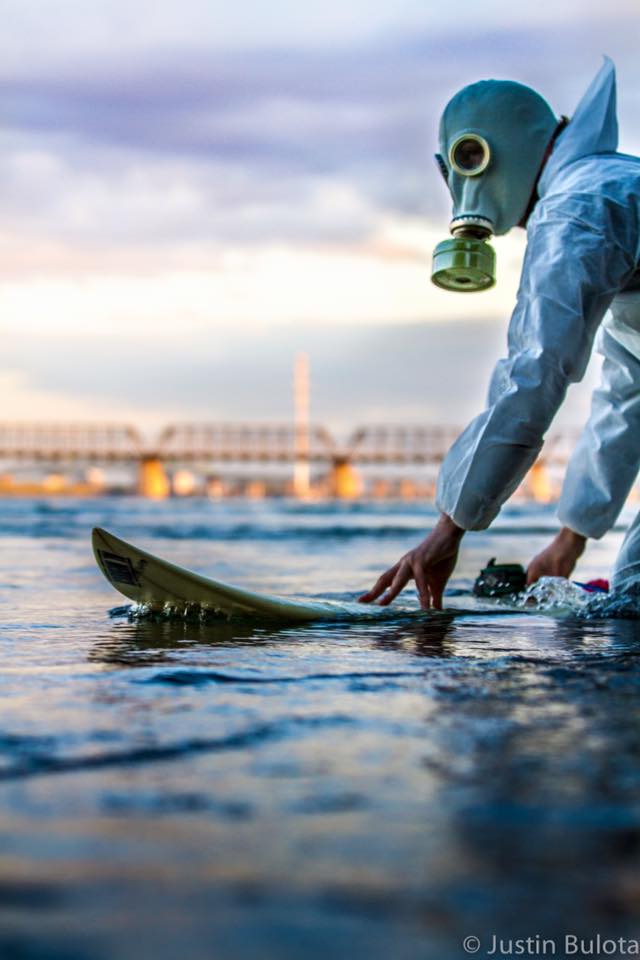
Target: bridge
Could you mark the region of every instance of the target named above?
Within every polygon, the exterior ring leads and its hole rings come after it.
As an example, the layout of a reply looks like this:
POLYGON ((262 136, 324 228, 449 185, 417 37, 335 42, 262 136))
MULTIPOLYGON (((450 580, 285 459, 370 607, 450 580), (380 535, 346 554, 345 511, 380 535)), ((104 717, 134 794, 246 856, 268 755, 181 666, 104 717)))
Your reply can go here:
MULTIPOLYGON (((292 465, 303 463, 324 465, 335 474, 337 488, 347 489, 355 467, 426 467, 440 464, 460 430, 454 427, 390 424, 370 424, 357 427, 342 441, 336 439, 327 428, 319 424, 202 422, 180 423, 165 426, 151 442, 133 425, 117 423, 0 422, 0 463, 6 466, 13 464, 45 464, 57 469, 65 465, 91 465, 130 464, 138 467, 140 492, 147 495, 166 490, 165 464, 209 466, 232 464, 269 464, 292 465)), ((576 441, 577 431, 564 431, 550 435, 535 469, 541 477, 547 467, 562 466, 567 460, 576 441)))
MULTIPOLYGON (((0 422, 0 461, 70 464, 84 462, 93 464, 134 463, 154 456, 166 463, 292 463, 301 458, 313 463, 350 462, 357 465, 423 465, 440 463, 458 434, 461 428, 372 424, 358 427, 342 442, 338 442, 325 427, 313 424, 303 430, 287 423, 181 423, 164 427, 153 442, 148 442, 136 427, 124 424, 0 422)), ((558 450, 566 438, 560 437, 554 441, 553 450, 558 450)))

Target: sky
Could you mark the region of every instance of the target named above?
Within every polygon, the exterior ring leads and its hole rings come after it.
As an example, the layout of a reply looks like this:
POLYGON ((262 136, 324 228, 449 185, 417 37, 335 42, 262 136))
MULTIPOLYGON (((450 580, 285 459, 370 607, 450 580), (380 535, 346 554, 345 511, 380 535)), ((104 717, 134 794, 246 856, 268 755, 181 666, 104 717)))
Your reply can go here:
MULTIPOLYGON (((522 12, 502 0, 445 5, 429 0, 307 0, 239 0, 234 4, 217 0, 4 0, 0 40, 0 388, 3 419, 106 419, 130 421, 152 430, 169 421, 198 419, 288 419, 291 409, 291 367, 297 350, 310 353, 313 418, 338 430, 373 421, 464 423, 482 407, 491 366, 502 352, 526 238, 519 229, 497 240, 498 285, 472 297, 439 291, 429 281, 431 250, 448 235, 449 197, 433 162, 439 114, 451 94, 468 82, 491 76, 521 80, 537 88, 559 113, 570 114, 606 54, 617 62, 621 149, 640 153, 640 73, 637 0, 539 2, 522 12)), ((596 368, 574 389, 561 422, 581 422, 596 368)))

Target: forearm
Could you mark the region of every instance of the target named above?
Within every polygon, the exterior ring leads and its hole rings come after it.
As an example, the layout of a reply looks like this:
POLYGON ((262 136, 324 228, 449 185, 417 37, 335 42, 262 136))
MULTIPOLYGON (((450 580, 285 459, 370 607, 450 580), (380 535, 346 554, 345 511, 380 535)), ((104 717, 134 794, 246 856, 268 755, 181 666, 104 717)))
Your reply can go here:
POLYGON ((503 504, 514 492, 538 457, 546 430, 565 394, 566 382, 547 369, 541 359, 526 356, 500 361, 494 374, 490 396, 491 406, 474 420, 454 444, 442 465, 439 476, 436 503, 439 509, 465 530, 478 530, 487 528, 498 514, 503 504))

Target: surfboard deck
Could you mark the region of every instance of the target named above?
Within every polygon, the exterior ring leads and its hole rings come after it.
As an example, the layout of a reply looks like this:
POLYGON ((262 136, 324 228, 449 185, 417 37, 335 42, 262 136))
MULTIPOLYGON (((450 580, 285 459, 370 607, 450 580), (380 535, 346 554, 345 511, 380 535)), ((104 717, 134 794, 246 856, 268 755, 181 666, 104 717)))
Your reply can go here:
POLYGON ((378 618, 387 612, 386 608, 355 602, 288 598, 257 593, 214 580, 173 564, 115 536, 102 528, 95 528, 92 533, 92 546, 97 563, 104 576, 117 591, 136 603, 160 610, 168 605, 180 608, 194 604, 213 614, 217 613, 227 617, 302 622, 331 619, 378 618))
POLYGON ((439 617, 445 615, 459 616, 509 614, 545 614, 547 611, 527 610, 520 607, 488 602, 484 606, 469 596, 468 605, 464 605, 465 598, 455 598, 463 602, 462 606, 448 607, 443 611, 421 611, 417 606, 409 609, 398 604, 387 607, 359 602, 292 598, 257 593, 203 576, 154 555, 101 528, 95 528, 92 533, 92 546, 98 566, 109 583, 121 594, 136 603, 158 612, 174 607, 176 614, 195 605, 204 612, 229 618, 249 618, 255 620, 305 623, 323 620, 369 620, 402 616, 439 617))

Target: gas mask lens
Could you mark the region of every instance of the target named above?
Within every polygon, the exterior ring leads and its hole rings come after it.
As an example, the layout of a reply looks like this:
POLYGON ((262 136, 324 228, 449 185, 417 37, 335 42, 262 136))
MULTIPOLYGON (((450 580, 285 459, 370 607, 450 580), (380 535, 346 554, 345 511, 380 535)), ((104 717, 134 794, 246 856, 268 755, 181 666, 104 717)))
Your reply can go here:
POLYGON ((486 139, 476 134, 464 134, 456 139, 452 144, 449 151, 449 160, 452 168, 459 174, 465 176, 476 176, 482 173, 487 167, 490 161, 490 149, 486 139))

